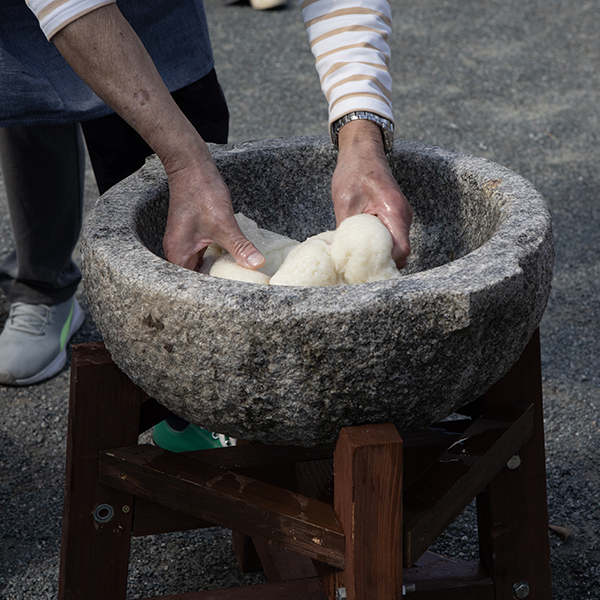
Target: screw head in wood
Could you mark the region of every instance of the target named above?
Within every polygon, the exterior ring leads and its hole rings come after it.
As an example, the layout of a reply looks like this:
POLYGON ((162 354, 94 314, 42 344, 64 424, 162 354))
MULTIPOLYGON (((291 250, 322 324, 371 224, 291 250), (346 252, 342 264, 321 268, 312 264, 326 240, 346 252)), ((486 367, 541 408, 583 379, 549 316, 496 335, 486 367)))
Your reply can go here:
POLYGON ((528 597, 531 591, 528 583, 523 581, 519 581, 513 585, 513 596, 518 600, 522 600, 528 597))
POLYGON ((522 462, 521 457, 517 454, 516 454, 510 458, 506 465, 508 469, 515 470, 519 468, 522 462))

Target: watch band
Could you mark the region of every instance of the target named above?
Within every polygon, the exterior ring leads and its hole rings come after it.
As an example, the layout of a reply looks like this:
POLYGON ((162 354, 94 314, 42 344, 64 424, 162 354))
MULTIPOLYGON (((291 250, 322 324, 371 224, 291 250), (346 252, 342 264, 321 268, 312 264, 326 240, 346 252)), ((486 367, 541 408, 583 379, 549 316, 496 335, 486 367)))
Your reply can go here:
POLYGON ((394 126, 391 121, 371 112, 365 111, 354 111, 345 115, 331 124, 330 135, 332 143, 336 149, 340 148, 338 140, 339 132, 343 126, 352 121, 357 120, 368 120, 378 125, 381 129, 385 153, 388 154, 393 150, 394 126))

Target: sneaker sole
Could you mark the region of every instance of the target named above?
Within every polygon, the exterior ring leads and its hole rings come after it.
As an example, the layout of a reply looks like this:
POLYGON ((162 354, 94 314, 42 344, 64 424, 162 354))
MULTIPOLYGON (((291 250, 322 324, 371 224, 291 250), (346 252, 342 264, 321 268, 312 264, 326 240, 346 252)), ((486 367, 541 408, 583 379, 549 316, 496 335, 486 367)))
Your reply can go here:
MULTIPOLYGON (((53 361, 36 374, 27 378, 20 379, 16 379, 13 385, 20 386, 25 386, 34 384, 50 378, 59 373, 64 367, 67 361, 66 346, 53 361)), ((72 320, 65 346, 82 325, 84 320, 85 315, 77 302, 75 302, 72 320)))

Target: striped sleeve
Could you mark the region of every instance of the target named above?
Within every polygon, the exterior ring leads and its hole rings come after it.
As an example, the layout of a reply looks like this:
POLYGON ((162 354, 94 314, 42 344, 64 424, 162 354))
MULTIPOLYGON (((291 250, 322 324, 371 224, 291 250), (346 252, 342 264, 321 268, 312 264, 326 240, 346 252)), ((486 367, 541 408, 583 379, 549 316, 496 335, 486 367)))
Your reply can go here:
POLYGON ((47 39, 49 40, 65 26, 92 11, 103 6, 115 3, 117 0, 26 0, 28 6, 36 16, 47 39))
POLYGON ((353 111, 362 110, 373 112, 392 121, 392 83, 389 71, 390 51, 387 40, 391 32, 391 9, 388 0, 300 0, 300 7, 323 91, 329 104, 329 119, 330 123, 353 111))

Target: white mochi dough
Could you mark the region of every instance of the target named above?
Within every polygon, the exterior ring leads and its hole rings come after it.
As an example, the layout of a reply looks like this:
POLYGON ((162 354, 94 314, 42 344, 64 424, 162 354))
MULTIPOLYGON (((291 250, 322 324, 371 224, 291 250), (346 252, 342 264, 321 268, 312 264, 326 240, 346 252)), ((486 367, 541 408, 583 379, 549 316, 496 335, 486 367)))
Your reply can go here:
POLYGON ((271 285, 323 286, 333 286, 341 283, 330 253, 331 246, 323 239, 316 236, 307 240, 290 251, 280 268, 273 276, 270 281, 271 285))
POLYGON ((331 255, 337 270, 346 283, 353 284, 370 282, 398 277, 399 272, 391 255, 393 242, 390 232, 375 215, 361 214, 346 218, 337 229, 331 245, 331 255))
POLYGON ((336 230, 331 230, 333 231, 326 231, 318 234, 307 239, 319 239, 324 241, 328 244, 331 245, 336 234, 336 230))
POLYGON ((200 271, 218 277, 243 281, 268 284, 271 276, 276 272, 285 259, 290 250, 299 245, 299 242, 287 237, 258 227, 256 223, 239 212, 234 216, 243 233, 265 257, 265 264, 257 270, 247 269, 238 265, 230 254, 226 252, 216 244, 211 244, 206 250, 200 271))
POLYGON ((224 250, 214 242, 207 247, 203 256, 203 260, 199 272, 209 275, 212 267, 217 260, 219 258, 224 255, 224 250))
POLYGON ((210 275, 216 277, 243 281, 252 283, 269 284, 270 278, 268 275, 257 270, 248 269, 238 265, 232 255, 226 254, 217 259, 210 270, 210 275))
POLYGON ((391 255, 393 244, 390 232, 376 216, 363 214, 353 216, 344 220, 337 230, 324 232, 310 238, 301 244, 294 240, 258 227, 255 222, 241 214, 235 214, 236 219, 243 233, 265 257, 266 263, 258 270, 247 269, 238 265, 231 255, 214 243, 206 249, 201 271, 212 276, 255 283, 294 286, 330 286, 363 283, 398 277, 400 274, 391 255))
POLYGON ((269 276, 273 275, 283 262, 290 250, 299 244, 299 242, 287 237, 265 229, 259 228, 257 224, 252 220, 240 213, 236 213, 235 217, 237 222, 245 236, 250 240, 266 259, 265 263, 259 270, 269 276))

